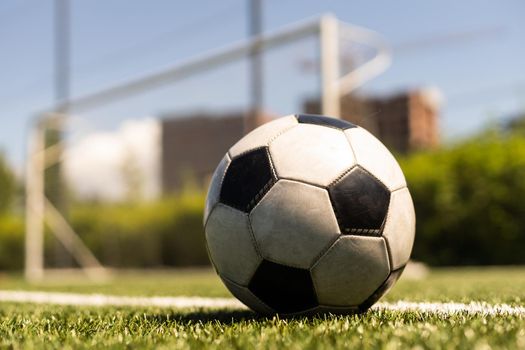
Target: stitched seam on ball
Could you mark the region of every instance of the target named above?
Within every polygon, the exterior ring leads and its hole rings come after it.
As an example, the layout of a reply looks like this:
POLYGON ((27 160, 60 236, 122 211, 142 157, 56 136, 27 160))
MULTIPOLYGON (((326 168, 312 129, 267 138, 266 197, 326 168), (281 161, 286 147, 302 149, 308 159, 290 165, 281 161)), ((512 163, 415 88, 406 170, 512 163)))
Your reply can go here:
MULTIPOLYGON (((227 152, 225 156, 226 157, 228 162, 223 171, 218 184, 219 189, 218 198, 217 202, 211 207, 204 223, 204 227, 205 227, 214 208, 220 203, 221 199, 222 185, 227 171, 231 163, 231 158, 228 152, 227 152)), ((221 162, 222 164, 222 159, 221 162)))
MULTIPOLYGON (((329 190, 328 193, 331 205, 332 208, 338 224, 340 231, 342 231, 341 229, 343 226, 342 222, 342 218, 341 218, 337 208, 336 209, 335 200, 332 200, 332 196, 329 190)), ((343 232, 340 233, 343 234, 343 232)))
POLYGON ((210 210, 205 222, 203 226, 206 231, 206 227, 211 216, 216 207, 220 204, 223 204, 220 201, 216 203, 215 203, 210 210))
POLYGON ((325 257, 333 248, 340 238, 342 236, 340 236, 332 242, 332 243, 325 251, 320 254, 315 263, 311 266, 309 270, 312 272, 319 263, 323 257, 325 257))
POLYGON ((390 193, 391 193, 390 189, 376 176, 365 168, 360 165, 357 165, 357 167, 358 167, 372 177, 385 189, 390 193))
POLYGON ((264 260, 266 260, 273 263, 299 269, 304 270, 308 270, 308 268, 306 268, 297 264, 291 263, 282 263, 284 262, 277 260, 279 259, 274 259, 267 256, 269 255, 262 255, 264 260))
POLYGON ((379 236, 383 236, 384 229, 386 225, 387 220, 390 215, 391 209, 390 207, 392 202, 392 193, 390 193, 387 209, 385 216, 383 219, 380 229, 379 236))
POLYGON ((298 125, 298 123, 291 125, 283 129, 276 134, 270 138, 266 144, 269 147, 272 142, 280 136, 298 125))
POLYGON ((384 227, 385 229, 386 224, 390 218, 391 216, 391 212, 392 212, 390 207, 392 203, 392 199, 393 193, 390 194, 389 204, 387 209, 387 213, 386 213, 384 221, 383 221, 381 229, 382 229, 381 235, 383 238, 384 231, 384 227))
POLYGON ((326 124, 322 124, 308 123, 300 123, 298 124, 308 125, 312 125, 318 127, 326 127, 331 129, 336 130, 343 132, 347 129, 342 129, 338 127, 326 124))
MULTIPOLYGON (((383 223, 382 229, 381 236, 384 240, 387 247, 388 254, 389 258, 389 262, 391 267, 391 270, 394 265, 393 259, 393 255, 391 251, 390 240, 386 237, 384 235, 384 229, 388 220, 391 219, 391 210, 390 205, 392 202, 392 198, 393 192, 392 192, 388 208, 387 209, 387 214, 383 223)), ((402 190, 402 189, 406 188, 406 186, 397 190, 396 191, 402 190)))
POLYGON ((329 187, 336 184, 337 183, 345 176, 349 173, 355 168, 359 166, 356 164, 354 165, 345 171, 332 181, 327 187, 329 187))
POLYGON ((226 279, 227 281, 240 288, 245 289, 258 301, 264 306, 269 309, 271 313, 275 313, 276 311, 264 302, 258 297, 246 286, 241 285, 224 276, 221 274, 219 274, 220 277, 226 279))
POLYGON ((384 231, 386 224, 391 217, 391 212, 392 212, 390 207, 392 203, 392 199, 393 193, 390 194, 389 203, 387 208, 387 212, 381 226, 381 231, 379 236, 384 240, 387 249, 387 253, 389 261, 390 266, 390 270, 392 270, 393 264, 393 258, 390 247, 390 243, 388 239, 384 236, 384 231))
POLYGON ((284 180, 296 183, 298 183, 314 187, 324 190, 327 190, 327 187, 307 181, 299 179, 295 179, 291 177, 280 177, 279 180, 284 180))
POLYGON ((354 235, 365 236, 374 235, 378 237, 382 236, 381 235, 382 229, 378 229, 358 228, 345 228, 344 231, 346 231, 342 234, 350 235, 354 235))
MULTIPOLYGON (((391 215, 391 208, 393 192, 389 191, 390 193, 388 205, 387 207, 387 211, 380 228, 381 231, 379 236, 384 237, 384 235, 383 235, 386 224, 391 215)), ((387 244, 388 246, 388 241, 387 244)))
POLYGON ((277 175, 273 164, 273 160, 270 153, 269 148, 269 146, 266 147, 266 152, 269 162, 273 177, 273 179, 277 179, 277 175))
POLYGON ((268 181, 258 193, 251 199, 246 208, 246 209, 249 213, 259 202, 269 190, 273 185, 276 181, 272 178, 272 179, 268 181))
POLYGON ((230 159, 233 160, 243 156, 249 153, 262 149, 267 148, 267 146, 266 145, 262 145, 264 146, 261 146, 247 150, 239 154, 235 157, 231 157, 229 154, 230 159))
POLYGON ((259 248, 257 243, 251 226, 251 222, 250 215, 246 213, 241 212, 240 210, 236 209, 224 204, 220 203, 217 204, 220 205, 225 208, 233 212, 240 212, 247 217, 248 220, 247 227, 250 234, 250 238, 252 242, 252 244, 259 258, 263 258, 261 252, 260 254, 259 248))
MULTIPOLYGON (((345 137, 350 147, 356 164, 358 164, 357 156, 351 141, 349 135, 345 132, 344 131, 345 137)), ((359 129, 360 127, 356 125, 356 128, 359 129)), ((347 128, 345 131, 348 130, 347 128)))
POLYGON ((270 138, 266 144, 266 149, 268 158, 269 158, 271 168, 275 179, 278 180, 278 176, 275 168, 273 163, 273 159, 271 155, 270 148, 270 144, 281 135, 295 127, 298 124, 294 124, 290 126, 286 128, 285 128, 271 138, 270 138))
POLYGON ((391 252, 391 248, 388 239, 387 239, 383 236, 381 236, 385 244, 387 252, 389 264, 389 270, 392 271, 393 269, 393 257, 391 252))
POLYGON ((407 190, 408 188, 407 184, 406 186, 405 184, 404 186, 397 188, 391 191, 392 195, 395 191, 396 192, 400 191, 406 188, 407 190))
POLYGON ((226 155, 228 162, 226 166, 225 166, 220 179, 219 184, 218 184, 220 189, 219 194, 219 202, 221 198, 222 186, 226 173, 231 164, 232 160, 231 155, 230 157, 229 152, 227 152, 226 155))
POLYGON ((252 227, 251 222, 251 218, 249 214, 248 216, 248 229, 250 233, 250 237, 252 241, 252 244, 259 258, 263 259, 262 252, 261 254, 260 248, 257 241, 255 237, 255 234, 252 227))
MULTIPOLYGON (((344 132, 346 130, 358 127, 358 126, 350 122, 353 126, 347 126, 346 128, 342 128, 328 124, 320 124, 301 122, 299 120, 299 114, 295 114, 295 116, 298 122, 298 124, 302 124, 313 125, 321 127, 326 127, 344 132)), ((347 121, 341 118, 332 118, 334 119, 338 119, 343 121, 347 121)), ((322 117, 324 115, 317 115, 322 117)))
POLYGON ((325 246, 316 256, 313 261, 313 263, 311 267, 309 268, 310 272, 324 254, 329 250, 331 249, 334 244, 338 241, 341 235, 338 235, 335 239, 325 246))

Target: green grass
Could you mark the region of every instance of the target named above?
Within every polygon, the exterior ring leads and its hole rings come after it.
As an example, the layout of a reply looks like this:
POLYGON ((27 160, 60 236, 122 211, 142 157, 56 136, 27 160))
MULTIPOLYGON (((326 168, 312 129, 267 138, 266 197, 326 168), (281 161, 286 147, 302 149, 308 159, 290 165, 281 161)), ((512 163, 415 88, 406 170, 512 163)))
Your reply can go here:
MULTIPOLYGON (((365 314, 349 316, 322 316, 296 319, 262 318, 249 311, 188 309, 183 311, 153 308, 72 307, 6 303, 0 305, 0 346, 8 348, 135 348, 196 348, 203 347, 227 349, 234 348, 306 349, 311 348, 379 348, 392 349, 419 348, 426 349, 455 348, 508 348, 525 349, 525 318, 521 316, 490 316, 459 314, 443 316, 413 312, 371 311, 365 314)), ((433 270, 425 280, 401 280, 387 297, 388 301, 402 300, 417 301, 479 301, 525 305, 525 268, 449 269, 433 270)), ((45 284, 29 286, 16 276, 0 276, 0 289, 27 289, 132 295, 176 295, 229 296, 227 292, 211 271, 199 270, 170 273, 125 274, 106 284, 66 283, 50 282, 45 284)))

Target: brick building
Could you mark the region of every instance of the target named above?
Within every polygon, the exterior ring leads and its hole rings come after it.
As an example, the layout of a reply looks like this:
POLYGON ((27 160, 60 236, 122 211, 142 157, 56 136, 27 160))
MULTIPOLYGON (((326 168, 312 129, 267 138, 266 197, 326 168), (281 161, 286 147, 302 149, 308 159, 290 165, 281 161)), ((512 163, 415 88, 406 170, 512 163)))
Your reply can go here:
POLYGON ((199 186, 206 185, 213 171, 228 149, 244 135, 245 122, 248 131, 272 119, 268 114, 262 114, 256 117, 246 118, 246 114, 241 112, 219 114, 199 113, 180 116, 168 115, 162 118, 161 148, 162 186, 164 193, 174 192, 179 190, 189 183, 199 186))
MULTIPOLYGON (((439 143, 439 136, 438 119, 440 102, 436 92, 432 90, 418 90, 386 97, 358 97, 351 95, 344 97, 341 102, 341 117, 365 128, 371 132, 390 148, 395 151, 405 153, 413 150, 436 147, 439 143)), ((316 114, 320 112, 320 107, 318 101, 308 101, 305 105, 306 112, 316 114)))
MULTIPOLYGON (((246 114, 241 112, 220 114, 199 113, 182 116, 165 115, 162 122, 162 186, 164 193, 179 191, 187 183, 206 186, 213 171, 227 150, 244 135, 244 125, 246 114)), ((403 152, 436 146, 439 142, 438 125, 438 100, 427 91, 421 90, 384 98, 367 98, 351 96, 343 98, 341 107, 342 118, 355 123, 369 130, 394 151, 403 152)), ((271 115, 263 114, 256 118, 247 118, 247 129, 250 130, 272 119, 271 115)), ((320 112, 319 104, 316 100, 305 103, 305 112, 316 114, 320 112)))

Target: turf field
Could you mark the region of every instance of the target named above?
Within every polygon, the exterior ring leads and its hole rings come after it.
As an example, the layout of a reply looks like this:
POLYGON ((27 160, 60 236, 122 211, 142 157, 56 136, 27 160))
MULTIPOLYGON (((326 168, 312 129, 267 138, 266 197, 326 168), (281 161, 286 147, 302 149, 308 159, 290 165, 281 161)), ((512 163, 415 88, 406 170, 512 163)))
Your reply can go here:
MULTIPOLYGON (((371 310, 367 314, 348 316, 323 316, 297 319, 263 318, 243 309, 229 308, 203 309, 199 308, 176 309, 153 307, 112 307, 43 305, 0 302, 0 346, 8 348, 96 348, 107 347, 196 348, 200 347, 219 348, 285 348, 298 349, 339 347, 344 348, 427 348, 431 349, 448 348, 525 348, 525 315, 521 313, 515 315, 465 312, 448 313, 442 312, 398 311, 386 309, 371 310)), ((433 269, 426 278, 421 280, 402 279, 384 300, 391 303, 398 301, 431 302, 485 302, 488 306, 502 303, 518 307, 525 305, 525 268, 482 268, 476 269, 433 269)), ((106 283, 93 284, 81 281, 62 282, 50 281, 40 285, 27 285, 19 276, 0 275, 0 290, 36 290, 40 291, 137 296, 177 296, 230 297, 228 293, 210 270, 188 270, 175 272, 137 273, 125 273, 106 283)))

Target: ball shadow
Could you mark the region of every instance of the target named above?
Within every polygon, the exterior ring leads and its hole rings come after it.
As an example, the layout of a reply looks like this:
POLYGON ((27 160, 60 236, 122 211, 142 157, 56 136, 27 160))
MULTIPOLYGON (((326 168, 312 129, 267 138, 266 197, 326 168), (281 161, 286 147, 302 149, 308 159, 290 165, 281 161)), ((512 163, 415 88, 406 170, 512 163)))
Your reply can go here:
POLYGON ((215 323, 219 323, 223 325, 229 325, 240 322, 258 321, 271 319, 271 317, 259 314, 249 310, 241 310, 220 309, 216 310, 203 310, 183 312, 172 311, 165 313, 145 316, 160 323, 166 323, 174 321, 187 324, 203 322, 201 323, 207 323, 211 322, 215 323))
POLYGON ((260 314, 250 310, 219 309, 215 310, 180 311, 180 312, 174 310, 170 312, 150 315, 145 317, 160 323, 169 323, 174 321, 185 324, 204 323, 218 323, 222 325, 230 325, 241 322, 264 321, 268 321, 276 317, 281 320, 302 320, 311 321, 321 319, 329 319, 350 316, 364 317, 373 310, 358 310, 352 313, 341 314, 326 312, 301 314, 295 315, 278 314, 268 315, 260 314))

